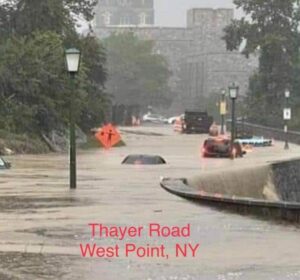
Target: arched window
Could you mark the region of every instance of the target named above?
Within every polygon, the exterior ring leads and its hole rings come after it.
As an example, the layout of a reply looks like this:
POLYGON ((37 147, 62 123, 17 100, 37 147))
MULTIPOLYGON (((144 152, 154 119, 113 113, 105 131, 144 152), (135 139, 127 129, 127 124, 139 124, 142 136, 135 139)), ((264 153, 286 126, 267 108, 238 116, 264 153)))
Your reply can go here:
POLYGON ((103 19, 104 25, 110 25, 111 23, 111 13, 107 12, 106 11, 103 15, 103 19))
POLYGON ((120 25, 130 25, 130 17, 127 15, 123 16, 121 16, 120 21, 120 25))

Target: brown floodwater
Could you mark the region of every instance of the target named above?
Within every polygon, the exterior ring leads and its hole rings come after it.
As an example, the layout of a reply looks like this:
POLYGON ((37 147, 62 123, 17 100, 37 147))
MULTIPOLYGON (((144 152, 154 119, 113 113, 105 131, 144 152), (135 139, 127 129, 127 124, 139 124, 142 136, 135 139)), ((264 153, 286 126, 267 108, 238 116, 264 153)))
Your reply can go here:
POLYGON ((157 279, 217 279, 221 280, 246 279, 300 279, 300 230, 297 226, 225 212, 195 204, 165 192, 159 185, 160 176, 181 177, 189 177, 213 170, 224 172, 229 169, 262 164, 267 161, 292 157, 300 153, 300 148, 292 145, 288 152, 284 150, 282 143, 276 143, 275 147, 256 149, 244 158, 232 161, 227 159, 204 159, 200 157, 201 145, 205 136, 193 135, 177 135, 167 126, 161 127, 128 128, 122 133, 127 146, 106 151, 98 149, 78 152, 78 189, 71 192, 68 187, 68 154, 30 155, 11 156, 7 159, 12 162, 12 170, 0 170, 0 279, 31 279, 70 279, 74 280, 157 279), (150 223, 172 226, 184 226, 190 223, 191 231, 189 237, 150 237, 145 234, 120 240, 112 237, 102 238, 92 238, 88 223, 101 223, 108 226, 143 226, 146 233, 150 223), (114 246, 118 244, 122 249, 129 242, 143 247, 164 245, 169 255, 169 259, 150 257, 139 258, 132 255, 127 259, 124 254, 114 258, 81 258, 79 244, 95 243, 101 246, 114 246), (124 166, 120 164, 124 157, 132 153, 160 154, 167 160, 167 166, 124 166), (201 244, 195 257, 176 258, 174 250, 176 244, 201 244))

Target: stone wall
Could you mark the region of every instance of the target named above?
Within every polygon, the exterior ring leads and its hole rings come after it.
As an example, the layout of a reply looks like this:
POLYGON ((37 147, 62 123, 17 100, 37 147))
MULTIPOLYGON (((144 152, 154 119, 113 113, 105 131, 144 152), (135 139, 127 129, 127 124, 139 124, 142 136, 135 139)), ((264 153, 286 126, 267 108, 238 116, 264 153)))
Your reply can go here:
POLYGON ((248 84, 249 77, 257 67, 257 59, 253 58, 247 59, 238 52, 227 52, 225 43, 222 38, 224 34, 223 30, 230 22, 233 18, 233 9, 193 9, 188 11, 187 22, 187 28, 143 27, 123 27, 119 26, 111 27, 95 26, 95 32, 98 37, 103 38, 114 32, 124 32, 129 31, 133 32, 142 39, 154 40, 156 42, 155 51, 160 53, 165 56, 169 63, 172 74, 170 81, 170 85, 174 98, 172 109, 173 113, 180 113, 186 109, 195 109, 198 105, 199 99, 203 96, 208 96, 214 93, 219 93, 222 88, 227 88, 231 82, 235 82, 239 85, 241 94, 245 94, 248 84))
MULTIPOLYGON (((299 171, 300 167, 300 159, 297 159, 284 162, 280 162, 272 164, 273 174, 274 177, 273 180, 282 201, 295 202, 300 203, 300 175, 299 171)), ((299 207, 300 209, 300 204, 299 207)))
POLYGON ((192 45, 190 51, 185 60, 187 70, 188 68, 192 75, 188 75, 189 78, 185 86, 185 90, 189 92, 189 96, 193 97, 204 96, 219 92, 221 88, 226 88, 233 81, 239 84, 241 94, 245 94, 248 86, 248 79, 251 74, 257 68, 257 62, 255 58, 247 59, 238 52, 230 52, 226 50, 226 42, 221 38, 225 35, 223 29, 229 24, 233 18, 233 9, 193 9, 188 12, 188 27, 192 29, 192 45))

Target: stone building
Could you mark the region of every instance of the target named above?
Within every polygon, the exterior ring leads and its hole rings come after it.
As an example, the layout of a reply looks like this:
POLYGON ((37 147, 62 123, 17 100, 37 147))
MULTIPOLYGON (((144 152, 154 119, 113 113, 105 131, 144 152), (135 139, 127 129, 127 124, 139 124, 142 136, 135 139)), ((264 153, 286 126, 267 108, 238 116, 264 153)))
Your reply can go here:
MULTIPOLYGON (((239 85, 241 94, 245 94, 248 86, 248 80, 250 76, 257 67, 257 59, 253 58, 247 59, 238 52, 231 52, 227 51, 225 41, 221 39, 224 34, 223 29, 232 21, 234 14, 233 9, 204 9, 202 8, 189 10, 187 14, 187 28, 146 26, 140 25, 139 26, 131 25, 126 26, 113 21, 111 25, 105 25, 101 22, 103 10, 105 14, 105 6, 97 9, 96 18, 96 24, 94 28, 96 35, 101 38, 108 36, 113 32, 134 32, 140 39, 156 41, 155 51, 165 56, 169 63, 172 76, 170 80, 170 84, 174 97, 174 101, 172 107, 172 111, 177 112, 181 112, 185 109, 197 109, 202 96, 208 96, 211 94, 220 92, 222 88, 227 88, 230 83, 234 82, 239 85)), ((132 3, 127 5, 125 11, 131 6, 132 12, 141 11, 138 5, 133 5, 133 1, 127 0, 126 3, 132 3)), ((147 8, 150 15, 153 15, 153 1, 141 1, 136 0, 135 2, 146 2, 150 5, 147 8)), ((114 5, 114 8, 122 10, 122 5, 114 5)), ((115 1, 106 1, 110 3, 109 10, 115 1)))
POLYGON ((96 25, 100 27, 107 26, 150 26, 154 24, 154 5, 153 0, 99 0, 98 5, 96 9, 96 25))

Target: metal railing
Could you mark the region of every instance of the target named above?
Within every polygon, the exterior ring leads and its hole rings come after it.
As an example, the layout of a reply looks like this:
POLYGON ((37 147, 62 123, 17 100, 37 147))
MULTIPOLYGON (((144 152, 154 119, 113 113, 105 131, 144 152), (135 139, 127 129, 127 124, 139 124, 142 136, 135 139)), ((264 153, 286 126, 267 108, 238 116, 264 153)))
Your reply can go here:
MULTIPOLYGON (((263 136, 267 138, 283 141, 285 140, 286 136, 284 129, 280 129, 261 125, 254 124, 247 122, 237 121, 236 124, 238 133, 244 133, 248 135, 248 134, 256 136, 263 136)), ((298 131, 288 131, 288 141, 292 143, 299 144, 300 144, 300 132, 298 131)), ((231 124, 231 120, 228 120, 227 124, 229 128, 231 124)))

